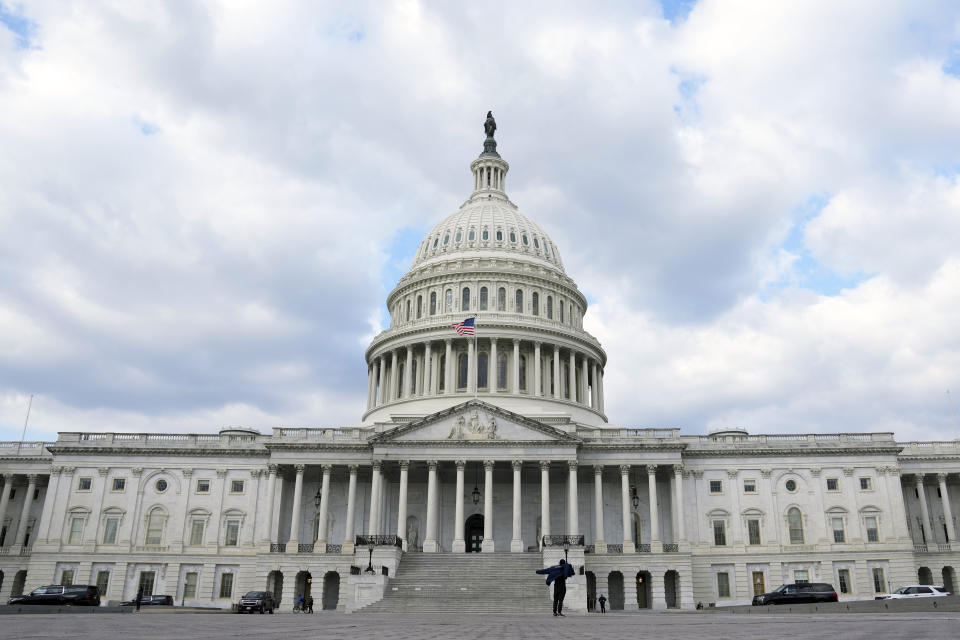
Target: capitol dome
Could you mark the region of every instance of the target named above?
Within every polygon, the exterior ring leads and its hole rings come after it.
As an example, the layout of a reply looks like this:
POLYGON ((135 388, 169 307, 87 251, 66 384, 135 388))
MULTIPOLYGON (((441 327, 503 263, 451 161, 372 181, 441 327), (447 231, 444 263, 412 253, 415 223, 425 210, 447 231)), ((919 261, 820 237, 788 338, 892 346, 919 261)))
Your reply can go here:
POLYGON ((473 397, 535 419, 593 425, 604 423, 602 379, 606 356, 598 341, 581 327, 588 302, 565 271, 558 248, 544 230, 521 212, 504 191, 509 164, 497 154, 493 118, 489 115, 484 150, 470 165, 473 183, 472 193, 456 212, 439 222, 420 243, 410 268, 387 298, 391 326, 373 339, 366 353, 369 370, 368 407, 363 419, 368 423, 415 419, 450 407, 473 397), (454 331, 453 325, 473 317, 477 335, 463 336, 454 331))

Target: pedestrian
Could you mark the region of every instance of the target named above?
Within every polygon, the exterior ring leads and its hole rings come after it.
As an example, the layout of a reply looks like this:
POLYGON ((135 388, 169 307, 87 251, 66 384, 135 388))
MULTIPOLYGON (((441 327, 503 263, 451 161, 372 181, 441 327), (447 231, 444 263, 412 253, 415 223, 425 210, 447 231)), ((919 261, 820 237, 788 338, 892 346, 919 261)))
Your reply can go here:
POLYGON ((314 600, 312 595, 308 595, 305 600, 306 612, 312 614, 313 612, 313 604, 314 600))
POLYGON ((136 606, 136 611, 139 611, 141 607, 141 603, 143 598, 143 588, 144 587, 140 586, 137 593, 135 600, 136 606))
POLYGON ((537 570, 536 573, 547 575, 546 582, 547 586, 554 582, 553 615, 555 616, 565 617, 562 611, 562 606, 566 591, 566 578, 571 577, 575 574, 573 567, 561 558, 558 564, 544 569, 537 570))
POLYGON ((304 605, 305 599, 303 595, 301 594, 298 599, 297 603, 295 607, 295 611, 304 612, 304 605))
POLYGON ((606 598, 602 593, 599 597, 598 601, 600 606, 600 612, 602 613, 606 613, 605 606, 607 600, 606 598))

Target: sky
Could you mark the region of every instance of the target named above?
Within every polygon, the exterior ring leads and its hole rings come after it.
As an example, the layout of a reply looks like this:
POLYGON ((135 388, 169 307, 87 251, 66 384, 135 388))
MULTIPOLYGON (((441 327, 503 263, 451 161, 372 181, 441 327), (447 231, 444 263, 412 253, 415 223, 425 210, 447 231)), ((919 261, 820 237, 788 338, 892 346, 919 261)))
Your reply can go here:
POLYGON ((359 423, 366 398, 365 346, 386 323, 385 297, 408 268, 419 240, 470 195, 469 163, 482 149, 484 116, 492 108, 498 123, 498 150, 511 165, 506 187, 513 201, 554 238, 568 272, 591 303, 583 324, 606 348, 605 400, 610 423, 632 427, 676 427, 688 435, 737 426, 753 433, 892 431, 900 440, 953 440, 960 434, 960 4, 952 1, 633 0, 620 2, 172 2, 0 1, 0 440, 19 440, 33 394, 26 440, 54 439, 60 431, 212 432, 224 427, 335 426, 359 423))

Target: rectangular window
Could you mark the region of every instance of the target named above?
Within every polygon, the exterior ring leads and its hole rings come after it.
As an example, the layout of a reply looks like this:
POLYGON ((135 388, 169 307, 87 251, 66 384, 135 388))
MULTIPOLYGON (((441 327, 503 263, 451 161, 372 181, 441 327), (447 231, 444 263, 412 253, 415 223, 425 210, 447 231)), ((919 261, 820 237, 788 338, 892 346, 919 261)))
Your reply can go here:
POLYGON ((92 486, 92 478, 88 477, 82 477, 78 479, 78 484, 77 491, 90 491, 92 486))
POLYGON ((844 525, 842 517, 833 517, 831 520, 833 532, 833 538, 835 543, 845 543, 845 538, 844 525))
POLYGON ((189 544, 193 546, 203 545, 203 543, 205 524, 204 520, 197 519, 192 521, 191 526, 190 540, 189 544))
POLYGON ((196 593, 198 581, 198 572, 189 572, 185 574, 184 582, 183 595, 184 598, 196 598, 196 593))
POLYGON ((730 598, 729 574, 726 572, 719 572, 717 575, 717 588, 718 598, 730 598))
POLYGON ((709 490, 711 494, 718 494, 722 493, 722 480, 709 480, 709 490))
POLYGON ((71 517, 69 536, 68 539, 68 544, 80 544, 82 541, 82 536, 84 521, 84 517, 71 517))
POLYGON ((745 479, 743 486, 744 493, 751 494, 757 493, 757 484, 755 479, 745 479))
POLYGON ((138 590, 142 588, 144 596, 153 595, 153 592, 155 580, 155 572, 151 571, 142 571, 140 574, 138 584, 138 590))
POLYGON ((794 570, 794 582, 798 584, 808 583, 809 579, 808 570, 794 570))
POLYGON ((839 491, 839 478, 827 478, 827 491, 835 492, 839 491))
POLYGON ((244 486, 245 482, 242 480, 233 480, 231 483, 231 493, 238 494, 244 492, 244 486))
POLYGON ((713 520, 714 542, 714 546, 726 546, 725 529, 725 520, 713 520))
POLYGON ((106 570, 102 570, 97 572, 96 585, 101 596, 105 599, 109 585, 110 571, 106 570))
POLYGON ((63 585, 72 585, 73 581, 74 571, 72 570, 63 570, 61 575, 61 579, 60 583, 63 585))
POLYGON ((873 584, 875 593, 886 593, 887 591, 886 582, 883 568, 879 567, 873 567, 872 572, 873 584))
POLYGON ((748 537, 750 545, 761 545, 760 524, 760 520, 756 519, 751 519, 747 521, 748 527, 748 537))
POLYGON ((116 544, 117 533, 119 524, 119 518, 115 517, 108 517, 105 521, 104 527, 103 544, 116 544))
POLYGON ((838 576, 839 588, 841 593, 846 594, 850 593, 850 575, 848 569, 838 569, 838 576))
POLYGON ((209 493, 210 489, 210 479, 198 479, 196 486, 196 493, 201 494, 205 494, 209 493))
POLYGON ((226 524, 225 542, 224 542, 225 546, 237 546, 238 544, 240 522, 237 520, 229 520, 226 524))
POLYGON ((859 477, 860 491, 872 491, 872 478, 868 477, 859 477))
POLYGON ((233 574, 231 573, 225 573, 221 575, 221 579, 219 595, 220 598, 232 598, 233 574))
POLYGON ((867 542, 879 542, 878 519, 876 516, 869 516, 864 519, 867 537, 867 542))
POLYGON ((112 482, 112 491, 117 492, 123 492, 125 489, 125 478, 114 478, 112 482))

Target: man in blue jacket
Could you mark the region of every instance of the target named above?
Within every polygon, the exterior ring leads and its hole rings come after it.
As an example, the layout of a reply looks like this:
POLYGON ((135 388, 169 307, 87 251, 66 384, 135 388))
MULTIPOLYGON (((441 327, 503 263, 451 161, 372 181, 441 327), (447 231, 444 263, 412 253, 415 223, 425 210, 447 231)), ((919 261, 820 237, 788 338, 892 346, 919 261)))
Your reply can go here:
POLYGON ((560 559, 559 564, 544 569, 536 570, 537 574, 547 574, 546 583, 549 587, 552 581, 554 584, 553 615, 557 616, 566 617, 562 613, 562 605, 566 590, 566 586, 565 582, 566 578, 574 576, 575 572, 573 566, 567 563, 564 559, 560 559))

